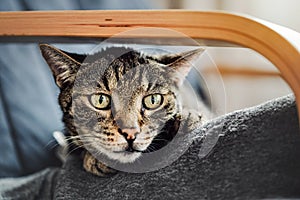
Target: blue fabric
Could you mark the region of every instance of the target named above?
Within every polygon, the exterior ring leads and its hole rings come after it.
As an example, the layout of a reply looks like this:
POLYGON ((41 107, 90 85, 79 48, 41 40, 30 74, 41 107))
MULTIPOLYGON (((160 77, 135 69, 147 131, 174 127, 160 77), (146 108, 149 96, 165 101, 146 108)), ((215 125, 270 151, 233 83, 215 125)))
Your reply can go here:
POLYGON ((7 175, 12 175, 17 172, 15 171, 19 171, 22 169, 21 168, 17 160, 13 142, 10 133, 9 135, 9 130, 7 118, 4 111, 4 104, 1 94, 0 96, 0 133, 1 137, 0 142, 1 155, 0 158, 0 166, 1 170, 0 171, 0 175, 1 177, 7 175))
MULTIPOLYGON (((0 177, 12 177, 19 176, 34 172, 46 167, 46 166, 60 164, 54 154, 55 141, 52 135, 52 131, 64 129, 61 120, 61 112, 57 103, 57 98, 58 90, 54 83, 51 73, 41 55, 37 44, 13 44, 0 44, 0 139, 0 177)), ((152 7, 150 1, 132 0, 115 0, 111 1, 93 0, 50 0, 11 0, 7 1, 0 1, 0 11, 39 10, 108 9, 135 9, 148 8, 152 7)), ((75 52, 79 50, 89 52, 92 46, 76 45, 58 45, 58 47, 75 52)))
POLYGON ((0 67, 1 95, 2 104, 0 111, 4 120, 1 120, 1 138, 6 138, 6 142, 1 140, 1 145, 0 170, 0 176, 16 176, 35 171, 47 166, 53 161, 54 157, 50 158, 51 153, 54 144, 49 142, 53 141, 52 132, 56 130, 61 130, 63 126, 60 121, 61 113, 57 104, 56 87, 53 82, 50 71, 47 66, 43 64, 42 58, 39 54, 37 45, 24 45, 9 44, 0 46, 0 50, 1 54, 0 59, 1 69, 0 67), (19 156, 16 148, 19 149, 19 156), (2 152, 6 152, 3 157, 2 152), (12 120, 8 121, 9 117, 12 120), (3 170, 3 168, 10 171, 3 170), (15 141, 15 147, 13 144, 15 141))

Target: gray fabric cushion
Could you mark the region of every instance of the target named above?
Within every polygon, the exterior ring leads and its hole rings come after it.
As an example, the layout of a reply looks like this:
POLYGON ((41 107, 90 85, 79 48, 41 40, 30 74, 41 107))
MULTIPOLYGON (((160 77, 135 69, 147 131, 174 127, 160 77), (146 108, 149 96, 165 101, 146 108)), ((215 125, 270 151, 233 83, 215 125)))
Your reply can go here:
MULTIPOLYGON (((27 189, 34 187, 38 196, 42 194, 38 191, 52 189, 53 199, 207 199, 249 199, 272 198, 300 198, 300 143, 299 126, 294 97, 290 96, 274 100, 260 106, 232 113, 209 122, 203 127, 199 127, 198 134, 216 132, 221 135, 215 147, 205 158, 199 156, 203 150, 203 140, 197 138, 187 151, 179 159, 169 166, 154 172, 136 174, 121 172, 111 177, 101 178, 87 173, 82 169, 80 158, 75 156, 70 156, 63 168, 55 171, 55 175, 52 174, 52 182, 38 187, 30 182, 26 185, 27 189)), ((49 176, 54 170, 43 172, 49 176)), ((0 182, 0 186, 5 183, 5 180, 0 182)), ((15 194, 10 190, 10 194, 15 194)))

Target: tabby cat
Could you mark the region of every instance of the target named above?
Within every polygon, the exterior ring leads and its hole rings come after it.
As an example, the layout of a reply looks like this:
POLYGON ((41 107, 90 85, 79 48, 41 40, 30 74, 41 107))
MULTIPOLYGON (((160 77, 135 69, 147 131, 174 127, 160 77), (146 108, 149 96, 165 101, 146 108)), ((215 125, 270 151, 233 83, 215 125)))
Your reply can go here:
MULTIPOLYGON (((66 52, 46 44, 41 44, 40 48, 43 56, 50 67, 57 85, 60 89, 59 103, 63 112, 63 120, 65 124, 66 132, 77 146, 83 147, 87 145, 96 152, 104 155, 111 159, 124 163, 134 162, 144 153, 155 151, 164 146, 175 136, 182 121, 190 117, 188 126, 204 121, 203 116, 198 114, 184 114, 181 101, 178 97, 178 92, 191 68, 190 62, 199 57, 203 50, 198 49, 177 54, 171 54, 156 56, 146 54, 130 48, 120 47, 110 47, 92 55, 82 55, 66 52)), ((115 172, 115 170, 105 165, 95 158, 89 151, 84 148, 83 166, 85 170, 99 176, 115 172)))

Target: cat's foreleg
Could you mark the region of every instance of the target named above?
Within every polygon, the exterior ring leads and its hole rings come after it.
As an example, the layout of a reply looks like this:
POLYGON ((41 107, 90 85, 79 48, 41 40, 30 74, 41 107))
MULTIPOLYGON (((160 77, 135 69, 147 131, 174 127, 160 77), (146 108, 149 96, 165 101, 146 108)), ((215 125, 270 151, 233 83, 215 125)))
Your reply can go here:
POLYGON ((117 171, 107 166, 101 162, 94 158, 87 150, 84 155, 83 162, 83 166, 86 171, 98 176, 105 176, 115 174, 117 171))
POLYGON ((188 131, 189 132, 190 132, 201 126, 207 121, 207 117, 204 115, 195 110, 189 109, 187 109, 183 111, 182 115, 182 119, 185 120, 185 124, 188 131))

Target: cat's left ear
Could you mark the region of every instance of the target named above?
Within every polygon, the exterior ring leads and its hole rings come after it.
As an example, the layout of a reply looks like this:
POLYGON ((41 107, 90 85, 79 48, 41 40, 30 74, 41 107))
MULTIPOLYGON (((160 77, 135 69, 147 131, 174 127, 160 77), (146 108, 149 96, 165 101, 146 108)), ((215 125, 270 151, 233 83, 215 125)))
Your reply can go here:
POLYGON ((174 70, 171 75, 171 78, 174 79, 175 83, 179 86, 183 83, 188 74, 192 68, 192 66, 204 51, 204 49, 202 48, 192 50, 176 54, 170 54, 164 55, 157 59, 158 62, 168 66, 169 67, 170 67, 174 70))
POLYGON ((49 66, 52 72, 58 87, 62 89, 66 85, 73 82, 75 78, 77 72, 82 63, 86 56, 87 55, 82 55, 71 53, 69 53, 54 47, 47 44, 40 44, 40 49, 43 56, 45 60, 49 66))

